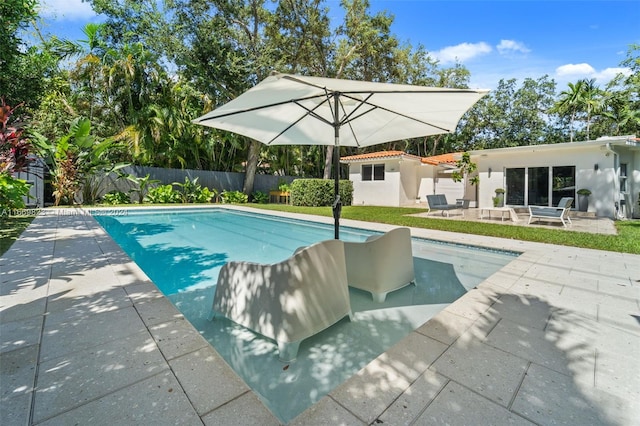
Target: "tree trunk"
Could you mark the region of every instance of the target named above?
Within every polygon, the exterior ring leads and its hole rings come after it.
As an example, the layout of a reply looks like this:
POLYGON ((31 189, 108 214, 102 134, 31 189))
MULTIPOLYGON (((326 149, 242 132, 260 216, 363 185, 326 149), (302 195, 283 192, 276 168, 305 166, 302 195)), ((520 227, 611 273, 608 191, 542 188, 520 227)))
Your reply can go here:
POLYGON ((330 179, 331 177, 331 172, 334 147, 332 146, 327 146, 326 149, 325 164, 324 166, 323 179, 330 179))
POLYGON ((257 169, 261 143, 252 139, 249 146, 248 154, 247 163, 245 171, 245 176, 243 188, 243 192, 248 195, 251 195, 253 192, 255 176, 257 169))

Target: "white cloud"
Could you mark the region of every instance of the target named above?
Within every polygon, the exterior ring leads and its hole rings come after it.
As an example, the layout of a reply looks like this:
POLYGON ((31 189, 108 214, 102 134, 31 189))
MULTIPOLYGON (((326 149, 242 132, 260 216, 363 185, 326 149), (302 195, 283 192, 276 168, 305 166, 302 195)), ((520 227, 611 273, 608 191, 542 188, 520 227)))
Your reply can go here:
POLYGON ((96 16, 96 14, 91 7, 89 3, 83 2, 80 0, 42 0, 40 3, 40 16, 46 19, 49 19, 57 21, 66 21, 87 20, 96 16))
POLYGON ((484 42, 478 43, 462 43, 455 46, 449 46, 442 49, 440 51, 434 52, 434 56, 442 63, 464 62, 471 59, 491 52, 492 50, 491 46, 484 42))
POLYGON ((528 53, 531 51, 523 43, 512 40, 506 40, 502 39, 496 47, 498 51, 502 55, 511 53, 513 52, 528 53))
POLYGON ((567 64, 556 68, 555 80, 561 85, 570 82, 574 82, 580 79, 595 79, 600 86, 609 82, 620 73, 626 76, 630 75, 632 71, 628 68, 620 67, 611 67, 598 71, 585 62, 580 64, 567 64))
POLYGON ((622 75, 628 76, 632 74, 631 68, 621 67, 610 67, 596 73, 594 76, 599 82, 606 82, 610 81, 619 74, 624 74, 622 75))
POLYGON ((580 64, 567 64, 556 68, 556 75, 561 77, 565 77, 565 76, 581 78, 591 76, 596 73, 596 70, 590 65, 586 63, 582 63, 580 64))

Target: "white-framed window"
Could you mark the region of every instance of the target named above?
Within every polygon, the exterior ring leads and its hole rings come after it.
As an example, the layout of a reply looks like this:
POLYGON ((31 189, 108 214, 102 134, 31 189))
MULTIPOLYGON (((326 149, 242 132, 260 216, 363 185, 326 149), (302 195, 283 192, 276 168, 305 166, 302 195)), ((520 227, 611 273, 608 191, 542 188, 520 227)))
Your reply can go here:
POLYGON ((362 165, 361 174, 362 172, 362 181, 379 181, 384 180, 385 176, 385 164, 368 164, 366 165, 362 165))

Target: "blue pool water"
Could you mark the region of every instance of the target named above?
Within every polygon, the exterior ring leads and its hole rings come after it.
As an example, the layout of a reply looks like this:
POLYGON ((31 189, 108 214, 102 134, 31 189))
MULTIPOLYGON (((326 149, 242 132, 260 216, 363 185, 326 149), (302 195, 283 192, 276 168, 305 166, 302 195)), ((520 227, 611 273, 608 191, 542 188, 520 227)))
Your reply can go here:
MULTIPOLYGON (((128 210, 127 215, 94 217, 102 226, 256 393, 270 410, 283 422, 288 422, 452 302, 515 258, 516 253, 494 251, 415 238, 412 244, 417 284, 391 293, 383 304, 373 303, 370 294, 356 289, 349 289, 354 321, 345 320, 302 342, 297 359, 287 367, 278 360, 276 344, 223 318, 208 321, 219 270, 229 260, 243 260, 264 263, 274 263, 288 258, 299 247, 332 238, 334 226, 217 208, 206 209, 128 210)), ((341 239, 348 241, 362 241, 376 232, 341 226, 341 239)))

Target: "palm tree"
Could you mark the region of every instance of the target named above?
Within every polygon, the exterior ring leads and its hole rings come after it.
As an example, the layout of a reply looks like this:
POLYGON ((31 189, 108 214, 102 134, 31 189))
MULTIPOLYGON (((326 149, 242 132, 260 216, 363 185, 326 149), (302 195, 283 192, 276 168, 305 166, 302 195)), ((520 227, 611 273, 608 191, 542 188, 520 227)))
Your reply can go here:
POLYGON ((605 96, 603 91, 595 84, 595 79, 588 80, 583 80, 582 92, 579 98, 580 108, 585 110, 587 115, 586 118, 587 141, 590 139, 590 127, 592 115, 600 113, 603 109, 605 96))
POLYGON ((574 122, 577 114, 583 104, 583 97, 585 82, 584 80, 580 80, 574 84, 568 82, 569 89, 561 92, 559 99, 550 109, 549 112, 563 114, 570 113, 570 142, 573 142, 574 134, 574 122))

